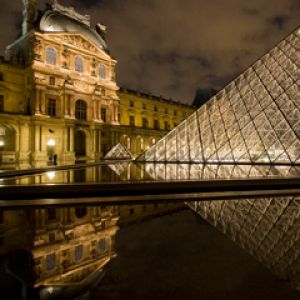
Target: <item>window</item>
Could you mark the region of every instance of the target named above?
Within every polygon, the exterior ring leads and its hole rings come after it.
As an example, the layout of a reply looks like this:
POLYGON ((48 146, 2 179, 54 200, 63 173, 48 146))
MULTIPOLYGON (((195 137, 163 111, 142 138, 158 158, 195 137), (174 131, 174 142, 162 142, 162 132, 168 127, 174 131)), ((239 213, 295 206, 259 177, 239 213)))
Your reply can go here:
POLYGON ((130 103, 130 107, 134 107, 134 103, 131 99, 130 103))
POLYGON ((83 245, 79 245, 75 247, 75 261, 80 261, 82 259, 83 255, 83 245))
POLYGON ((47 214, 48 220, 56 220, 56 209, 52 207, 47 209, 47 214))
POLYGON ((46 62, 47 64, 56 65, 56 50, 52 48, 46 48, 46 62))
POLYGON ((168 110, 169 109, 165 108, 165 114, 168 114, 168 110))
POLYGON ((104 64, 100 64, 99 67, 99 76, 101 79, 105 79, 106 77, 106 69, 104 64))
POLYGON ((81 120, 86 120, 87 118, 87 106, 85 102, 86 101, 81 100, 77 100, 75 106, 75 115, 76 119, 81 120))
POLYGON ((49 79, 49 85, 50 85, 54 86, 55 84, 55 77, 54 76, 50 76, 49 79))
POLYGON ((154 111, 158 111, 157 106, 154 106, 154 111))
POLYGON ((145 111, 146 109, 146 105, 147 104, 143 103, 142 106, 145 111))
POLYGON ((76 56, 75 59, 75 71, 82 73, 83 73, 83 60, 80 56, 76 56))
POLYGON ((87 214, 87 210, 86 207, 76 207, 75 210, 75 214, 77 218, 82 218, 87 214))
POLYGON ((142 127, 144 128, 148 128, 148 120, 146 118, 142 118, 142 127))
POLYGON ((158 120, 154 120, 154 129, 158 129, 157 130, 159 129, 159 124, 158 120))
POLYGON ((164 123, 165 130, 169 130, 169 124, 166 120, 164 123))
POLYGON ((174 116, 178 115, 177 114, 177 111, 175 109, 174 111, 174 116))
POLYGON ((105 252, 106 248, 106 240, 107 239, 103 238, 99 240, 99 251, 101 254, 105 252))
POLYGON ((1 71, 0 74, 0 81, 4 81, 3 73, 1 71))
POLYGON ((0 214, 0 224, 3 224, 4 222, 4 213, 1 209, 0 214))
POLYGON ((2 95, 0 95, 0 112, 4 112, 4 96, 2 95))
POLYGON ((106 122, 106 108, 101 108, 101 120, 104 122, 106 122))
POLYGON ((135 214, 134 213, 134 208, 130 208, 129 213, 131 215, 135 214))
POLYGON ((46 271, 51 271, 55 269, 56 263, 56 256, 53 252, 53 254, 47 255, 46 258, 46 271))
POLYGON ((48 102, 48 115, 50 116, 54 116, 52 117, 56 116, 56 100, 54 99, 49 99, 48 102))
POLYGON ((130 126, 135 126, 135 117, 134 116, 130 116, 130 126))

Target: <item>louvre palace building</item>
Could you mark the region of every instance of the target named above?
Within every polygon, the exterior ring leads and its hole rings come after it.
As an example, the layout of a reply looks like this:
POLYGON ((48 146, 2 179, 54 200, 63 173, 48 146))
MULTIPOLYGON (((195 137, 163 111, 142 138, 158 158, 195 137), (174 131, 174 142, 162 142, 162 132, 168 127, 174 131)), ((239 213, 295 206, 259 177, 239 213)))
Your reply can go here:
POLYGON ((63 163, 78 160, 99 160, 116 145, 120 142, 135 156, 147 149, 192 112, 191 107, 172 101, 130 90, 120 89, 117 84, 115 71, 117 60, 111 57, 105 38, 106 27, 99 23, 92 29, 89 15, 80 15, 71 7, 62 6, 55 0, 48 4, 44 11, 36 11, 37 0, 23 0, 23 19, 21 36, 6 48, 5 54, 0 63, 0 150, 2 163, 27 162, 41 165, 57 156, 58 161, 63 163))

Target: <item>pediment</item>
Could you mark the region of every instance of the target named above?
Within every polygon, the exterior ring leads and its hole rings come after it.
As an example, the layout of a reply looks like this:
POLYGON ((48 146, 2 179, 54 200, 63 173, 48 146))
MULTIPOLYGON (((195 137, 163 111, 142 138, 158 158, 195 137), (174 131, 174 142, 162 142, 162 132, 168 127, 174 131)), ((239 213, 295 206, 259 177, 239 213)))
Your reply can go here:
POLYGON ((47 36, 52 40, 56 42, 72 46, 82 50, 87 51, 94 55, 96 55, 104 59, 110 59, 110 56, 102 49, 91 40, 87 37, 81 33, 57 33, 53 34, 53 33, 49 34, 48 32, 47 36))

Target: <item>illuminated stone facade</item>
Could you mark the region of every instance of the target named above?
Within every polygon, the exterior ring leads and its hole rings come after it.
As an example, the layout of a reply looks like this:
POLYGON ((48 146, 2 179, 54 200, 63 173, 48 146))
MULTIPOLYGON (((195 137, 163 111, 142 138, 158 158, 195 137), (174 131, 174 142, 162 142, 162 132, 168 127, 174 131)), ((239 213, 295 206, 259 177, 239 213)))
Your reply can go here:
POLYGON ((53 0, 39 17, 35 12, 36 0, 24 0, 22 35, 16 41, 7 47, 5 57, 0 64, 0 160, 4 162, 27 161, 44 164, 47 160, 53 160, 56 155, 59 162, 71 162, 76 159, 89 160, 99 159, 120 141, 125 146, 135 155, 140 153, 186 116, 186 111, 191 112, 190 108, 174 103, 151 97, 121 91, 117 95, 118 87, 115 80, 115 68, 117 61, 110 56, 105 39, 105 26, 98 23, 95 29, 91 28, 89 16, 80 15, 72 8, 63 6, 53 0), (168 118, 166 110, 178 114, 168 118), (161 116, 154 119, 153 115, 158 113, 159 109, 161 116), (147 108, 141 105, 147 101, 147 108))

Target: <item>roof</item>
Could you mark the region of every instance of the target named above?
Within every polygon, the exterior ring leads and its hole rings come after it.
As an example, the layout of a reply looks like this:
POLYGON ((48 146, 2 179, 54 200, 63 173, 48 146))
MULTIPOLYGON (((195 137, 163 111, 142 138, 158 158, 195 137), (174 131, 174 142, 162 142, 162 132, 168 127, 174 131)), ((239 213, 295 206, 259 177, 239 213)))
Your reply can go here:
POLYGON ((107 52, 108 48, 107 45, 103 38, 93 29, 84 22, 82 22, 77 19, 70 17, 70 16, 57 11, 51 10, 47 10, 40 19, 39 24, 39 29, 44 32, 54 33, 57 32, 62 32, 81 33, 91 40, 93 42, 101 49, 107 52))

